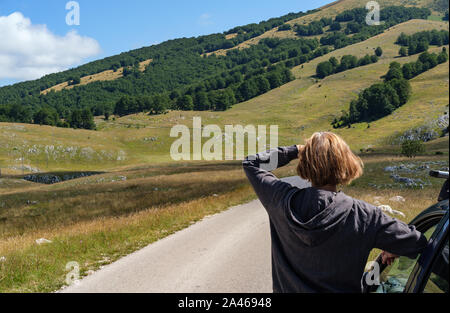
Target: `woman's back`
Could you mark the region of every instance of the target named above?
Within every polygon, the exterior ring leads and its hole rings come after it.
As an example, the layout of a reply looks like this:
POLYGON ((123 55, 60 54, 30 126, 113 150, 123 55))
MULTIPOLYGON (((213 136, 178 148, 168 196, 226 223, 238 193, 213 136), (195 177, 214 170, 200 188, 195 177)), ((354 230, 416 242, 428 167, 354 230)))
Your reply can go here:
POLYGON ((272 244, 272 271, 274 292, 362 292, 361 280, 369 253, 375 247, 397 254, 414 258, 427 244, 425 237, 413 227, 387 216, 378 208, 362 201, 353 199, 341 192, 326 191, 315 187, 300 189, 278 179, 263 166, 276 155, 278 168, 297 158, 298 152, 297 146, 276 149, 247 158, 243 164, 245 172, 255 191, 268 213, 270 221, 272 244))

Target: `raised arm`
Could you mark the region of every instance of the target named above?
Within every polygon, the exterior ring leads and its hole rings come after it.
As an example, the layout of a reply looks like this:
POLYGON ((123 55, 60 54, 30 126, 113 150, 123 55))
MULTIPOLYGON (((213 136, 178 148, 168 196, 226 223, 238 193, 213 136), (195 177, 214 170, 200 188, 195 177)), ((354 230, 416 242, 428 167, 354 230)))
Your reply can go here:
POLYGON ((289 190, 293 188, 291 184, 279 180, 271 171, 286 165, 290 163, 293 160, 298 158, 298 146, 290 146, 288 147, 282 147, 247 157, 243 163, 243 167, 246 174, 257 195, 265 208, 269 211, 279 205, 289 190))

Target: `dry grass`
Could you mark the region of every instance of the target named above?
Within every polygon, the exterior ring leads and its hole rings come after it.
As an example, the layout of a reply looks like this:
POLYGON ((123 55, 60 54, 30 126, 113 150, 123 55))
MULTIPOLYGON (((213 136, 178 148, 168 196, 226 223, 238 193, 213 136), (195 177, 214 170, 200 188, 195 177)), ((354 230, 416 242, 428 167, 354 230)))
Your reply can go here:
POLYGON ((112 262, 155 241, 184 228, 208 215, 214 214, 232 206, 252 199, 250 187, 241 187, 233 192, 225 193, 217 197, 212 196, 181 203, 176 205, 155 208, 121 218, 104 218, 93 221, 78 223, 69 227, 36 232, 4 241, 0 244, 0 253, 7 258, 0 263, 0 292, 49 292, 57 290, 64 285, 65 273, 65 263, 77 260, 81 267, 81 274, 84 276, 88 270, 96 270, 101 266, 112 262), (34 245, 34 239, 42 237, 50 238, 53 243, 41 246, 34 245))
MULTIPOLYGON (((85 76, 86 77, 81 77, 81 81, 79 85, 73 85, 69 86, 67 82, 62 83, 51 87, 41 92, 41 94, 46 94, 52 91, 56 92, 65 89, 71 89, 75 87, 80 85, 84 85, 98 81, 109 81, 118 79, 123 77, 124 68, 122 67, 116 70, 118 71, 109 70, 101 72, 96 74, 85 76)), ((143 72, 146 68, 153 60, 149 59, 139 63, 139 69, 143 72)))
MULTIPOLYGON (((13 191, 1 197, 2 201, 10 195, 16 209, 7 211, 22 221, 22 225, 18 225, 15 233, 10 226, 9 235, 4 234, 0 240, 0 256, 5 256, 6 260, 0 263, 0 292, 41 292, 54 291, 63 285, 66 263, 75 260, 80 264, 83 276, 89 270, 95 270, 104 265, 188 226, 208 215, 217 213, 229 207, 255 198, 254 192, 247 182, 239 164, 233 163, 206 164, 197 162, 178 166, 168 165, 164 167, 146 166, 124 169, 120 173, 128 176, 131 181, 112 183, 101 183, 90 177, 51 186, 43 186, 13 191), (47 205, 46 215, 49 220, 41 219, 39 225, 33 225, 25 216, 31 207, 24 206, 25 195, 42 196, 40 204, 47 205), (57 198, 68 205, 68 211, 54 211, 62 216, 52 215, 57 198), (40 246, 34 244, 37 238, 51 239, 52 243, 40 246), (166 200, 152 192, 154 186, 162 187, 161 192, 165 193, 166 200), (109 197, 102 194, 109 190, 109 197), (114 202, 108 203, 110 197, 114 202)), ((363 156, 366 166, 365 176, 354 184, 342 190, 349 195, 373 203, 377 200, 405 213, 407 222, 424 209, 434 203, 439 191, 439 182, 422 190, 412 190, 399 188, 381 189, 368 188, 367 182, 387 180, 389 174, 383 173, 382 168, 387 165, 403 163, 408 160, 391 156, 363 156), (406 199, 405 203, 392 202, 388 199, 400 195, 406 199)), ((295 175, 295 162, 275 172, 279 177, 295 175)), ((100 178, 114 177, 119 173, 105 173, 100 178)), ((375 258, 378 252, 374 251, 370 258, 375 258)), ((415 161, 430 159, 423 157, 415 161)))
POLYGON ((27 188, 14 189, 9 191, 4 190, 0 200, 2 207, 0 214, 0 233, 3 238, 41 229, 55 228, 97 218, 116 217, 127 215, 154 207, 179 203, 230 191, 245 184, 245 178, 240 167, 232 163, 228 165, 204 165, 169 168, 162 168, 166 173, 155 173, 150 169, 112 172, 105 174, 52 185, 39 185, 35 184, 27 188), (126 176, 126 181, 121 180, 126 176))

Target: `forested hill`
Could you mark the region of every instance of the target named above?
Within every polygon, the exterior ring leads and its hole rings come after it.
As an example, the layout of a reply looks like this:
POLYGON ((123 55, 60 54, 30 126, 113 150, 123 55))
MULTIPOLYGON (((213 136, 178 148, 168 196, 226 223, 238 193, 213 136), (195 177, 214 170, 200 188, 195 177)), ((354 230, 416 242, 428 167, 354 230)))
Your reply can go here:
POLYGON ((365 21, 367 10, 363 8, 356 8, 342 12, 332 18, 324 17, 307 25, 291 25, 286 22, 317 12, 317 10, 290 14, 259 23, 234 28, 226 32, 193 38, 182 38, 139 49, 90 63, 68 71, 49 75, 37 80, 0 88, 0 121, 31 123, 90 129, 95 127, 91 116, 115 114, 124 115, 139 112, 161 113, 168 109, 191 110, 225 110, 235 104, 265 93, 292 80, 291 68, 340 48, 365 40, 382 32, 391 26, 413 19, 427 19, 431 13, 429 9, 412 7, 392 6, 381 9, 382 26, 368 26, 365 21), (266 38, 245 49, 231 49, 248 40, 275 28, 280 32, 294 27, 296 38, 266 38), (85 85, 78 85, 79 78, 111 69, 116 70, 121 67, 125 68, 123 78, 111 81, 98 81, 85 85), (64 82, 70 82, 75 88, 42 94, 42 91, 64 82), (153 60, 142 73, 139 63, 149 59, 153 60), (229 49, 226 55, 209 54, 220 49, 229 49))

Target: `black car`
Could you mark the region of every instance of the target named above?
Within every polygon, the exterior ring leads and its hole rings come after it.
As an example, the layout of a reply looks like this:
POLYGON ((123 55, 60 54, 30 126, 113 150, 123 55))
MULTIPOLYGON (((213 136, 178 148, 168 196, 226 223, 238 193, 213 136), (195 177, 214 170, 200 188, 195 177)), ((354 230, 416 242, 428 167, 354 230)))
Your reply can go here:
MULTIPOLYGON (((447 179, 439 196, 439 202, 424 211, 415 218, 410 224, 413 225, 429 239, 428 245, 422 254, 415 261, 406 257, 400 257, 390 266, 381 265, 381 255, 376 261, 379 267, 379 284, 365 285, 365 293, 449 293, 449 237, 448 233, 449 223, 449 172, 443 172, 433 171, 429 174, 434 177, 447 179)), ((365 276, 362 283, 365 284, 365 276)))

